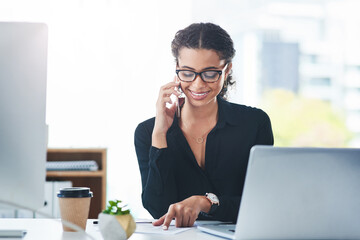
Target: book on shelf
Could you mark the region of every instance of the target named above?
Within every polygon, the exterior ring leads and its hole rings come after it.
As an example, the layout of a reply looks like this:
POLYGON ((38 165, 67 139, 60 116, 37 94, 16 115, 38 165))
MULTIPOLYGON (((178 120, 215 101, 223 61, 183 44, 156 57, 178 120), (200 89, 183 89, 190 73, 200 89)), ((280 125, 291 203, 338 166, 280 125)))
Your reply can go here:
POLYGON ((49 171, 97 171, 99 168, 97 162, 93 160, 82 160, 80 161, 50 161, 46 162, 46 170, 49 171))

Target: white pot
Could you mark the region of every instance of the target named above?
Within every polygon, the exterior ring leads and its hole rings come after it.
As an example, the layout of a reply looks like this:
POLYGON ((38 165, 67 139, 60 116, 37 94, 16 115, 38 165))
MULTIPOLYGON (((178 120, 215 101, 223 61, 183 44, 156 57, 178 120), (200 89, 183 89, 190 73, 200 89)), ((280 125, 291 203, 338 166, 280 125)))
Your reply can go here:
POLYGON ((136 224, 131 214, 121 215, 112 215, 108 214, 100 213, 98 217, 99 221, 99 228, 104 240, 125 240, 127 239, 134 233, 136 228, 136 224))

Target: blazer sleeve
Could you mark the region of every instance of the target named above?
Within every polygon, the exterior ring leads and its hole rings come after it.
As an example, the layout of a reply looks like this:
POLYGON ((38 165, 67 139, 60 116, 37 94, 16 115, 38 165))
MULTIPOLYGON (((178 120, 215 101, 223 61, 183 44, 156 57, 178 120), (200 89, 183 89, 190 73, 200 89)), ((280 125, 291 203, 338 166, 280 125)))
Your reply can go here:
POLYGON ((241 197, 242 196, 218 196, 220 204, 218 208, 216 210, 212 215, 212 219, 226 222, 229 221, 236 223, 238 215, 241 197))
POLYGON ((159 218, 166 213, 170 204, 176 202, 177 196, 177 189, 173 172, 173 164, 169 150, 166 148, 160 149, 153 147, 151 142, 152 128, 141 122, 135 130, 134 142, 140 170, 142 185, 142 201, 144 208, 148 210, 151 215, 155 218, 159 218))

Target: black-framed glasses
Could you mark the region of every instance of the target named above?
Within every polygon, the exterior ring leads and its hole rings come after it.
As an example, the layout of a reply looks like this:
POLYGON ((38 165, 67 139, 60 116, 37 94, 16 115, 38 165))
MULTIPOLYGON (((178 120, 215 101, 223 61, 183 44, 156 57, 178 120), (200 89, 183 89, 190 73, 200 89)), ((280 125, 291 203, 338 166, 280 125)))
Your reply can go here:
POLYGON ((191 82, 195 80, 198 75, 200 75, 201 78, 204 82, 213 83, 219 80, 224 70, 227 68, 228 64, 226 64, 222 70, 208 70, 200 72, 197 72, 189 70, 176 70, 176 73, 179 79, 184 82, 191 82))

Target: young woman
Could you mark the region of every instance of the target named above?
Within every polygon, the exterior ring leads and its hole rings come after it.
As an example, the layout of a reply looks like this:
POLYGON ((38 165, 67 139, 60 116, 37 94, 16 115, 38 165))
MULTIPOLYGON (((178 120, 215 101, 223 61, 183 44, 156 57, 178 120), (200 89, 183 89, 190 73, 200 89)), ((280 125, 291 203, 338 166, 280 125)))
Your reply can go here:
POLYGON ((227 87, 234 83, 231 78, 232 60, 235 54, 232 40, 226 31, 214 24, 208 23, 197 23, 177 32, 171 46, 176 62, 176 75, 173 81, 161 87, 156 106, 156 116, 139 124, 135 132, 135 145, 142 181, 142 201, 144 206, 154 218, 159 218, 153 225, 162 225, 166 230, 174 217, 177 227, 192 226, 196 219, 229 221, 236 222, 241 198, 250 149, 255 145, 273 145, 273 137, 270 120, 266 113, 258 109, 232 103, 225 101, 227 87), (166 107, 166 103, 172 103, 170 96, 174 95, 178 98, 181 90, 184 94, 185 100, 181 107, 180 116, 176 117, 177 104, 173 104, 170 108, 166 107))

